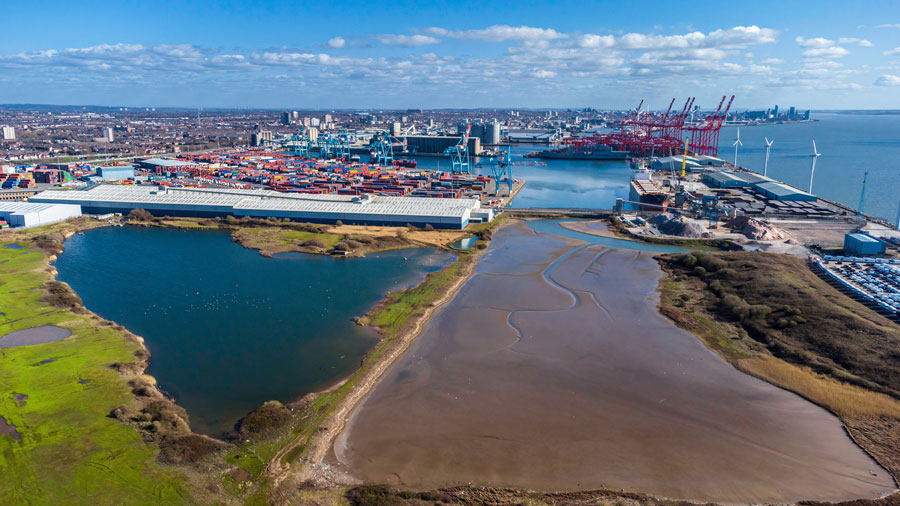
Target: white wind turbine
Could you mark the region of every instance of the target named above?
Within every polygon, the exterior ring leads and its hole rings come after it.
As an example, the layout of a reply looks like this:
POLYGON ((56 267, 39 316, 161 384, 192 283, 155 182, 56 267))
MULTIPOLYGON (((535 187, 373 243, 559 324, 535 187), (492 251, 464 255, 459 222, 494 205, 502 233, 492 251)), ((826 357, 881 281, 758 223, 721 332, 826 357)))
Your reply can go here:
POLYGON ((812 195, 813 181, 814 173, 816 165, 817 158, 822 155, 817 151, 816 145, 813 139, 813 153, 809 155, 811 159, 811 170, 809 188, 808 192, 812 195))
POLYGON ((769 160, 770 150, 771 147, 774 142, 774 138, 771 142, 767 138, 763 138, 765 139, 765 145, 766 151, 764 169, 764 176, 767 176, 767 168, 769 160))
POLYGON ((735 141, 733 145, 734 145, 735 149, 734 160, 733 164, 736 168, 737 167, 737 163, 738 151, 739 147, 743 145, 740 139, 740 131, 738 127, 737 132, 737 136, 735 141))

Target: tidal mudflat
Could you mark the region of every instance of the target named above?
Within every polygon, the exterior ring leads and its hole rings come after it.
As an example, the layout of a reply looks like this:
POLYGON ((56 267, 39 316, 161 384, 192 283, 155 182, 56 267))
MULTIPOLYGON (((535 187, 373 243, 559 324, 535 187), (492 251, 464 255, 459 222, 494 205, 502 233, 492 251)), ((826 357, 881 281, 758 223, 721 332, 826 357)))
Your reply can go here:
POLYGON ((651 253, 607 248, 547 234, 518 223, 499 231, 474 275, 450 303, 437 312, 415 344, 394 365, 355 412, 333 447, 335 464, 360 480, 418 488, 465 484, 550 490, 622 489, 678 499, 725 502, 787 502, 801 500, 841 500, 878 497, 895 489, 891 477, 847 437, 838 419, 802 398, 739 372, 658 313, 656 289, 661 272, 651 253))

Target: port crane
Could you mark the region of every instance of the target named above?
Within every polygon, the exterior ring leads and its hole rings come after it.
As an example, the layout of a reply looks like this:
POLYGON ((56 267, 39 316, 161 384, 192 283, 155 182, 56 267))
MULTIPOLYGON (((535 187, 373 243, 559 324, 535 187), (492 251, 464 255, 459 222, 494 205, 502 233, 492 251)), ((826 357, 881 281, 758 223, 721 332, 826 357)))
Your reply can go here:
POLYGON ((458 143, 445 149, 444 154, 450 155, 451 163, 451 173, 460 173, 471 174, 471 168, 468 148, 471 125, 466 125, 466 129, 464 134, 458 143))
POLYGON ((494 182, 494 194, 499 196, 499 191, 501 184, 508 186, 508 195, 512 196, 512 187, 513 183, 512 174, 511 147, 508 146, 507 151, 499 157, 490 159, 490 166, 492 175, 494 182))
POLYGON ((394 158, 393 149, 393 139, 388 133, 384 133, 377 140, 374 146, 376 155, 375 160, 376 163, 384 166, 389 167, 393 165, 394 158))

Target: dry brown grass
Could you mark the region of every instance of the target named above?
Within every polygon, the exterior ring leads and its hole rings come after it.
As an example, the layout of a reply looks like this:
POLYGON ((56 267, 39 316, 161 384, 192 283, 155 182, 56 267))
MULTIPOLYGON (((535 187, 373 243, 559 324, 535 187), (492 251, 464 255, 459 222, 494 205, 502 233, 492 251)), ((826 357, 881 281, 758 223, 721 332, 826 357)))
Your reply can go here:
POLYGON ((797 366, 769 355, 759 355, 755 357, 738 360, 736 365, 741 370, 778 386, 794 392, 811 401, 843 417, 859 418, 874 417, 887 417, 900 420, 900 402, 890 396, 838 381, 832 378, 816 373, 809 369, 797 366))
POLYGON ((464 231, 456 230, 419 230, 411 231, 406 227, 372 226, 344 225, 331 227, 328 231, 331 233, 349 235, 382 236, 396 236, 399 231, 406 238, 420 243, 442 247, 459 239, 472 235, 464 231))

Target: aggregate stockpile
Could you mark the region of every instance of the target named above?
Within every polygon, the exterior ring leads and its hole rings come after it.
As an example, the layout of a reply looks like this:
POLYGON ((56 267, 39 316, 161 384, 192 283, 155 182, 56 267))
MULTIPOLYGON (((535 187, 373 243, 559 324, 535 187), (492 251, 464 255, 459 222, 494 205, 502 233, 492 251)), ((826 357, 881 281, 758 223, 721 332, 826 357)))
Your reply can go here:
POLYGON ((738 216, 724 224, 729 228, 744 235, 750 239, 766 241, 779 240, 784 239, 784 235, 776 228, 762 221, 746 216, 738 216))
POLYGON ((688 221, 681 216, 668 213, 663 213, 653 217, 650 221, 651 224, 657 227, 660 232, 667 235, 689 238, 699 238, 706 237, 710 234, 704 227, 694 222, 688 221))

